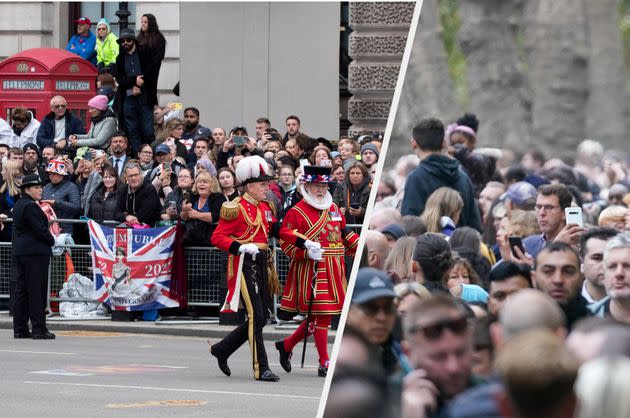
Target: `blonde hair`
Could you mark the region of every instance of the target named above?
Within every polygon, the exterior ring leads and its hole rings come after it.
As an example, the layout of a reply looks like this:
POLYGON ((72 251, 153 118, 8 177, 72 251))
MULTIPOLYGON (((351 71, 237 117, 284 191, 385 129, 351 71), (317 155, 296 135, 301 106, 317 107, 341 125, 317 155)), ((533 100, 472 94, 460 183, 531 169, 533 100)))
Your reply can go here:
POLYGON ((540 233, 540 229, 537 221, 536 214, 532 211, 526 211, 516 209, 518 210, 512 210, 509 217, 510 230, 512 235, 524 237, 540 233))
POLYGON ((401 280, 409 279, 413 280, 414 275, 411 268, 411 260, 413 255, 413 251, 415 247, 415 239, 407 236, 398 239, 395 243, 386 259, 384 267, 386 271, 392 271, 396 273, 401 280))
POLYGON ((18 178, 22 173, 20 164, 16 161, 8 160, 3 164, 3 168, 6 172, 6 176, 4 176, 4 182, 0 188, 0 193, 6 192, 4 191, 7 190, 9 195, 16 196, 20 194, 20 188, 21 180, 18 178))
POLYGON ((619 222, 625 223, 625 216, 627 208, 618 205, 614 205, 606 208, 601 212, 598 218, 598 226, 605 226, 611 223, 615 224, 619 222))
POLYGON ((434 191, 428 198, 423 212, 420 218, 427 228, 427 232, 440 233, 442 232, 442 227, 440 223, 440 218, 443 216, 447 216, 453 218, 454 214, 463 209, 463 201, 459 193, 455 190, 448 187, 441 187, 434 191))
POLYGON ((197 174, 194 180, 194 185, 193 183, 192 191, 194 194, 198 194, 197 188, 197 184, 199 180, 204 180, 208 181, 211 187, 210 188, 211 193, 219 193, 221 190, 217 178, 211 175, 206 171, 202 171, 197 174))
POLYGON ((598 416, 615 416, 619 417, 630 416, 630 400, 627 395, 627 388, 630 381, 630 358, 620 357, 604 357, 591 360, 580 367, 577 381, 575 385, 575 392, 579 399, 577 412, 574 416, 578 418, 588 418, 598 416))
POLYGON ((417 282, 413 281, 406 282, 400 283, 394 286, 394 292, 398 301, 403 299, 410 294, 414 294, 421 300, 427 299, 431 298, 431 292, 424 286, 417 282))

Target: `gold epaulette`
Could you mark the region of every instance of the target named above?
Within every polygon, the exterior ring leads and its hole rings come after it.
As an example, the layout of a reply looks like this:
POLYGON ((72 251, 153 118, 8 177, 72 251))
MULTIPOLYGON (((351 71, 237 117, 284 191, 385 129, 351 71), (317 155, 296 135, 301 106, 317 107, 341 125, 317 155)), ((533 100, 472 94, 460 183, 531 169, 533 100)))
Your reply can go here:
POLYGON ((267 202, 270 207, 274 217, 278 216, 277 215, 277 211, 276 206, 274 202, 270 200, 265 200, 265 202, 267 202))
POLYGON ((223 203, 220 212, 220 218, 227 220, 233 220, 237 218, 240 211, 240 205, 239 203, 241 198, 239 196, 233 200, 228 202, 223 203))

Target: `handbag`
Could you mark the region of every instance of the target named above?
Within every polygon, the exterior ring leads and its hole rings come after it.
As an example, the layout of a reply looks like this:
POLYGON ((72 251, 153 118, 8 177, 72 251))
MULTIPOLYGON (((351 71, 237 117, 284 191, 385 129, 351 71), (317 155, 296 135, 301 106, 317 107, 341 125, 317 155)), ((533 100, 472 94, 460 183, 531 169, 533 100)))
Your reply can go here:
POLYGON ((185 222, 183 225, 183 241, 184 245, 205 246, 211 246, 210 240, 212 229, 210 224, 197 219, 193 219, 185 222))

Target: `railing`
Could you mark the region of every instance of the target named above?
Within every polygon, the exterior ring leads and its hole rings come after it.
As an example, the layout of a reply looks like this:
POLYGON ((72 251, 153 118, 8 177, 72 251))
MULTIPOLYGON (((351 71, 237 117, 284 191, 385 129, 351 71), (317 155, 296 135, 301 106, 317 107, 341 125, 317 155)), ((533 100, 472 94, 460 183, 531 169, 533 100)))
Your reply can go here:
MULTIPOLYGON (((215 247, 185 247, 186 270, 188 283, 188 306, 204 306, 209 307, 222 305, 226 289, 226 279, 227 253, 219 250, 215 247)), ((60 298, 59 293, 66 279, 67 267, 65 254, 52 257, 49 270, 49 302, 94 302, 94 300, 60 298)), ((12 244, 8 242, 0 242, 0 298, 9 298, 12 264, 12 244)), ((65 247, 70 253, 75 272, 92 279, 92 257, 90 245, 73 245, 65 247)), ((285 284, 290 259, 282 252, 279 246, 275 246, 276 267, 281 284, 285 284)), ((346 277, 348 279, 354 257, 345 256, 346 277)), ((61 223, 86 223, 86 220, 56 220, 61 223)), ((349 225, 354 231, 359 231, 362 225, 349 225)))

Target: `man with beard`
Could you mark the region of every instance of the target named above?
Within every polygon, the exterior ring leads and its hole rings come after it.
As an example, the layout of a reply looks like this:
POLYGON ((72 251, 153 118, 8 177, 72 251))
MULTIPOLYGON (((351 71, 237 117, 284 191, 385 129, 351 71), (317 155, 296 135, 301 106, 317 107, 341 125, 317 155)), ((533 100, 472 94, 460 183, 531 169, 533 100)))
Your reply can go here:
POLYGON ((290 115, 285 119, 287 131, 283 139, 285 144, 290 139, 294 139, 301 133, 300 130, 301 122, 298 116, 290 115))
POLYGON ((48 182, 48 178, 46 175, 45 169, 39 165, 39 155, 37 146, 34 144, 26 144, 23 148, 24 153, 24 157, 22 169, 24 175, 33 174, 38 175, 38 176, 44 184, 48 182))
POLYGON ((195 141, 199 138, 210 138, 212 134, 209 128, 202 126, 199 121, 200 118, 200 114, 198 109, 194 107, 189 107, 184 110, 184 131, 181 140, 187 148, 187 151, 190 151, 194 141, 195 141))
POLYGON ((581 295, 583 276, 580 270, 580 258, 575 249, 563 242, 553 242, 546 245, 538 254, 535 260, 534 267, 531 273, 532 282, 536 288, 551 296, 560 306, 566 316, 567 324, 567 329, 571 329, 573 324, 578 320, 589 315, 586 301, 581 295))
POLYGON ((283 226, 304 235, 307 239, 321 243, 324 257, 320 260, 311 260, 306 252, 285 241, 280 242, 282 250, 291 259, 281 306, 281 313, 287 313, 287 317, 308 314, 310 309, 311 317, 304 321, 292 335, 275 343, 276 347, 280 354, 280 364, 287 373, 291 371, 290 361, 293 349, 302 340, 313 333, 319 357, 318 376, 326 377, 329 361, 327 346, 328 328, 334 315, 341 313, 345 297, 346 281, 344 254, 354 254, 359 238, 346 224, 345 220, 328 191, 328 184, 333 182, 331 167, 304 166, 300 188, 303 199, 290 209, 284 217, 283 226))
POLYGON ((69 145, 67 139, 70 135, 85 134, 85 130, 82 121, 68 110, 66 99, 62 96, 54 96, 50 102, 51 112, 44 117, 39 128, 37 135, 36 142, 40 149, 52 144, 57 151, 66 150, 69 145))
POLYGON ((247 310, 247 320, 219 342, 210 347, 211 355, 217 358, 220 370, 227 376, 232 375, 227 360, 236 350, 248 340, 251 349, 254 374, 256 380, 275 383, 280 378, 270 370, 262 334, 263 328, 266 324, 271 298, 279 289, 277 274, 273 265, 273 253, 269 250, 268 237, 276 237, 302 250, 307 249, 306 253, 309 258, 316 260, 322 258, 322 249, 320 244, 306 239, 283 225, 276 220, 274 208, 266 199, 270 181, 275 179, 267 162, 261 156, 250 156, 242 159, 235 171, 236 178, 244 189, 243 197, 224 203, 221 209, 219 223, 212 236, 212 243, 220 249, 229 253, 227 272, 227 295, 221 313, 235 313, 241 301, 247 310))
POLYGON ((125 167, 129 160, 127 154, 128 140, 125 133, 121 131, 117 131, 111 138, 110 147, 110 154, 109 161, 116 171, 120 179, 121 178, 125 167))
POLYGON ((122 101, 123 117, 120 125, 124 126, 129 137, 129 141, 134 154, 138 152, 141 145, 147 143, 152 143, 155 139, 153 120, 153 108, 157 103, 157 85, 159 69, 156 65, 149 49, 143 45, 139 45, 133 29, 123 29, 117 42, 123 47, 116 60, 116 69, 115 78, 118 83, 117 100, 122 101))

